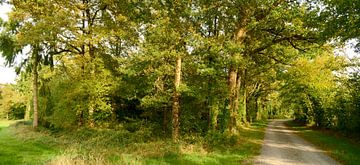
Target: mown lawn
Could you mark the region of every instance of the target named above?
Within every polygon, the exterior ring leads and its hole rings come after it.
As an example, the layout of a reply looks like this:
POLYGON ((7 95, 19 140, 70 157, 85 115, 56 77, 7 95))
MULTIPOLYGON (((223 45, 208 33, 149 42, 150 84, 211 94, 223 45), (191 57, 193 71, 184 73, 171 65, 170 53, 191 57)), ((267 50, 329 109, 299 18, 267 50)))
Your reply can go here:
POLYGON ((0 165, 8 165, 27 164, 31 165, 32 164, 40 164, 50 159, 55 156, 56 152, 55 150, 46 144, 37 141, 22 140, 15 138, 11 131, 9 130, 8 126, 15 122, 11 121, 0 121, 0 165))
POLYGON ((215 165, 220 164, 247 164, 251 163, 254 157, 260 153, 261 146, 264 135, 264 131, 266 126, 265 122, 254 123, 249 127, 242 129, 238 136, 234 136, 218 133, 210 133, 206 136, 192 135, 183 136, 179 143, 174 143, 169 139, 158 138, 150 136, 146 131, 140 130, 137 132, 128 132, 125 130, 82 129, 69 131, 53 131, 42 129, 34 132, 29 125, 7 126, 12 123, 0 121, 0 164, 51 164, 55 165, 60 164, 64 165, 79 164, 151 164, 180 164, 192 165, 211 164, 215 165))
POLYGON ((297 131, 297 134, 325 151, 332 157, 340 162, 340 163, 348 165, 358 165, 360 162, 360 144, 350 139, 345 137, 338 133, 333 132, 326 130, 318 130, 296 123, 293 121, 289 121, 287 124, 295 130, 297 131))

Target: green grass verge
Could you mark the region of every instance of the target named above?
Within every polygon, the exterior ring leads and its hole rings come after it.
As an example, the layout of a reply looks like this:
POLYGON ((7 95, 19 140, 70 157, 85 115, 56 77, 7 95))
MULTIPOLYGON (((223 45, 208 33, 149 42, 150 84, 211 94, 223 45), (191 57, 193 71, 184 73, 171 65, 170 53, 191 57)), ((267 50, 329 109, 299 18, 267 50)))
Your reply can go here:
POLYGON ((337 133, 326 130, 316 130, 306 126, 297 123, 293 121, 290 121, 286 124, 296 130, 298 135, 299 135, 310 142, 327 152, 329 155, 343 164, 352 165, 358 165, 360 161, 360 144, 351 140, 351 139, 345 137, 337 133))
POLYGON ((140 130, 133 133, 122 129, 118 130, 85 129, 53 132, 45 129, 36 132, 31 129, 31 126, 21 125, 4 128, 10 123, 0 122, 3 126, 0 132, 0 145, 2 150, 0 152, 0 164, 51 164, 55 165, 60 164, 64 165, 69 164, 131 164, 181 164, 191 165, 210 164, 250 164, 255 156, 260 154, 261 145, 263 140, 266 123, 255 123, 248 127, 240 130, 239 135, 230 135, 218 133, 210 133, 205 137, 198 135, 187 135, 178 143, 174 143, 169 139, 164 139, 153 137, 146 130, 140 130))
POLYGON ((26 141, 15 138, 11 132, 8 127, 11 124, 15 122, 11 121, 0 121, 0 164, 9 165, 25 164, 29 165, 36 164, 40 164, 52 158, 56 154, 55 150, 51 148, 48 144, 37 141, 26 141))

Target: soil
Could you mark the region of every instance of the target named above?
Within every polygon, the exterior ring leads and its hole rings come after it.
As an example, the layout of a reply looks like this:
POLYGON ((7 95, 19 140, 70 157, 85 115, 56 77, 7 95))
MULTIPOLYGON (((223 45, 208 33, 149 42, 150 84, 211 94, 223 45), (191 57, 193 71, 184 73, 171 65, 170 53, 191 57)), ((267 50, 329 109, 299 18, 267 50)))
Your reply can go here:
POLYGON ((285 122, 288 120, 272 120, 269 124, 266 130, 265 137, 261 152, 261 155, 256 158, 255 164, 268 165, 285 165, 293 164, 306 165, 310 164, 317 165, 336 165, 340 164, 330 157, 325 154, 325 152, 319 149, 313 145, 296 135, 294 130, 292 130, 285 126, 285 122))

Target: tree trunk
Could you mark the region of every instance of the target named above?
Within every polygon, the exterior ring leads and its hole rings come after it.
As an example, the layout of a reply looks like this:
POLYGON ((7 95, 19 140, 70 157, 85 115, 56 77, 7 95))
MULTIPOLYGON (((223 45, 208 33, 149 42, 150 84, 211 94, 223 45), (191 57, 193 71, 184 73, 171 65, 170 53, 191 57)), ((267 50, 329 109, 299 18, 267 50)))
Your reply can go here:
POLYGON ((210 107, 210 113, 209 111, 210 115, 209 114, 210 118, 209 130, 215 131, 218 127, 218 113, 219 115, 218 105, 214 104, 210 107))
POLYGON ((168 126, 167 122, 168 124, 168 118, 167 120, 168 116, 167 118, 168 113, 167 112, 168 110, 166 109, 168 109, 166 105, 163 112, 163 130, 165 134, 169 131, 166 130, 168 130, 168 126))
POLYGON ((89 111, 88 109, 89 117, 89 123, 88 123, 90 128, 94 128, 95 127, 95 123, 93 115, 94 115, 94 107, 90 102, 89 111))
POLYGON ((243 109, 242 114, 243 114, 242 119, 244 123, 247 123, 247 95, 246 84, 245 80, 246 74, 246 68, 245 70, 244 68, 243 73, 244 80, 242 84, 243 88, 243 107, 242 111, 243 109))
POLYGON ((33 75, 33 104, 34 108, 33 119, 33 127, 36 129, 38 126, 38 70, 37 72, 38 64, 38 50, 35 50, 38 48, 34 48, 33 57, 34 58, 33 65, 33 71, 32 69, 33 75))
MULTIPOLYGON (((236 128, 237 124, 236 119, 237 121, 238 102, 239 96, 238 91, 239 93, 239 88, 237 88, 239 83, 241 83, 237 81, 241 78, 237 79, 239 70, 234 68, 240 68, 234 64, 233 63, 230 67, 229 72, 229 78, 228 82, 229 88, 229 104, 230 120, 228 124, 228 126, 229 132, 233 134, 236 133, 236 128)), ((234 35, 234 39, 239 45, 243 44, 243 42, 246 36, 246 32, 247 32, 246 28, 240 24, 240 27, 239 27, 234 35)), ((233 55, 234 58, 237 55, 233 55)))
POLYGON ((179 138, 179 129, 180 123, 179 121, 180 105, 179 103, 180 99, 179 87, 181 82, 181 64, 182 60, 180 56, 178 56, 176 60, 174 86, 173 100, 172 111, 172 128, 173 126, 172 135, 173 141, 177 142, 179 138))
POLYGON ((27 104, 24 117, 25 120, 30 120, 31 106, 31 100, 29 100, 28 99, 27 104))
POLYGON ((261 111, 261 104, 259 107, 260 102, 259 104, 260 100, 259 97, 256 97, 255 99, 255 103, 256 115, 255 119, 258 121, 261 120, 261 115, 260 117, 261 111))
POLYGON ((117 108, 115 103, 114 102, 116 101, 112 100, 111 107, 111 119, 113 123, 117 123, 117 117, 116 110, 117 108))
MULTIPOLYGON (((215 131, 217 129, 218 125, 217 119, 218 117, 218 103, 215 103, 214 98, 212 95, 211 91, 212 87, 209 87, 208 90, 207 104, 206 107, 208 111, 208 127, 208 131, 215 131)), ((209 81, 209 85, 213 82, 209 81)))
MULTIPOLYGON (((234 104, 234 111, 237 115, 239 112, 239 107, 240 95, 240 91, 242 83, 241 84, 242 78, 242 76, 240 74, 240 67, 237 74, 236 85, 235 97, 234 104)), ((239 118, 240 117, 236 116, 236 124, 238 124, 242 122, 241 120, 239 121, 238 122, 239 118)), ((241 113, 240 114, 241 116, 241 113)))
POLYGON ((236 99, 236 94, 237 70, 232 67, 231 67, 229 71, 229 81, 228 79, 229 87, 229 111, 230 116, 229 120, 228 127, 230 133, 235 133, 236 131, 236 118, 237 114, 235 110, 236 109, 235 106, 236 106, 235 104, 237 97, 236 99))
MULTIPOLYGON (((208 76, 207 91, 206 103, 206 107, 208 111, 208 131, 215 131, 217 127, 218 123, 217 124, 218 112, 218 105, 215 100, 216 100, 214 95, 216 94, 213 92, 214 88, 213 87, 214 81, 212 77, 210 76, 208 76)), ((210 59, 209 65, 212 65, 212 61, 210 59)))

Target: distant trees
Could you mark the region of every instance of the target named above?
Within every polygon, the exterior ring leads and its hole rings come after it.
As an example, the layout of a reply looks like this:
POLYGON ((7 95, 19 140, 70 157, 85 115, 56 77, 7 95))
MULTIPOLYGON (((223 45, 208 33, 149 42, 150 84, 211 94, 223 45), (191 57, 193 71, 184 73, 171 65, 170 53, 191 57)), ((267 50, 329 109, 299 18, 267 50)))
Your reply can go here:
POLYGON ((26 108, 26 102, 25 98, 27 98, 19 91, 18 91, 14 85, 0 85, 0 118, 5 119, 11 120, 14 119, 23 119, 25 114, 26 108))

